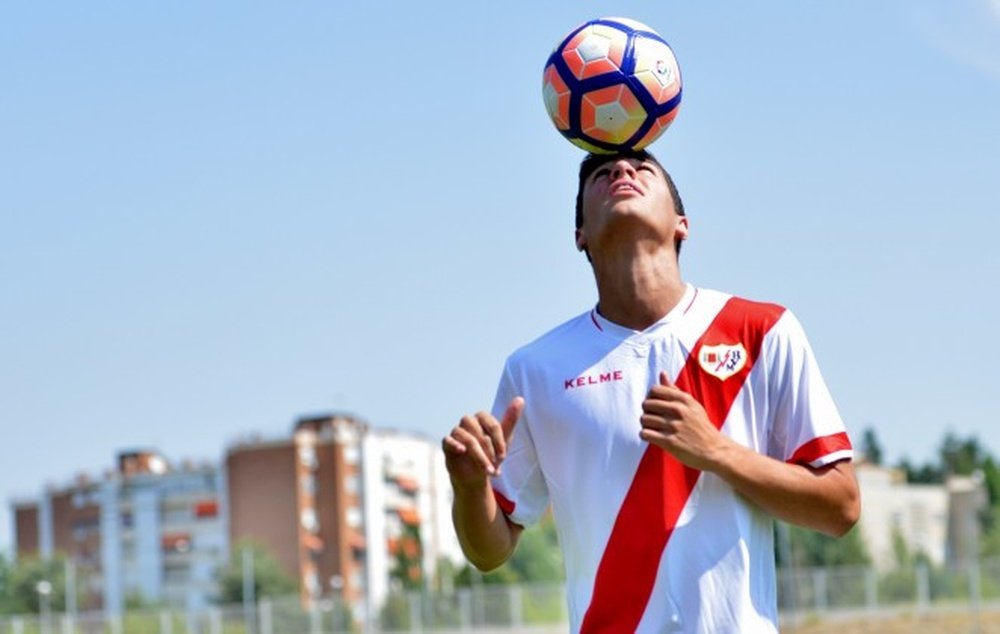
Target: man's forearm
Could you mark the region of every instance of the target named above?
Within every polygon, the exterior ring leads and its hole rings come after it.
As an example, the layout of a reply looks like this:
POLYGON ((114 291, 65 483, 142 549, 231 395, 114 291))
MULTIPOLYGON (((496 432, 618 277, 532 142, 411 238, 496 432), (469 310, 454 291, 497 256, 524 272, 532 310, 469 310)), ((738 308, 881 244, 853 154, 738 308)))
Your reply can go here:
POLYGON ((503 564, 513 552, 522 529, 509 521, 499 508, 488 484, 484 487, 466 491, 456 487, 453 508, 453 520, 462 549, 469 561, 477 568, 483 571, 493 570, 503 564))
POLYGON ((813 529, 835 537, 845 534, 857 522, 860 512, 860 498, 851 463, 845 461, 815 469, 801 465, 784 463, 734 443, 725 450, 711 470, 747 499, 780 520, 813 529))

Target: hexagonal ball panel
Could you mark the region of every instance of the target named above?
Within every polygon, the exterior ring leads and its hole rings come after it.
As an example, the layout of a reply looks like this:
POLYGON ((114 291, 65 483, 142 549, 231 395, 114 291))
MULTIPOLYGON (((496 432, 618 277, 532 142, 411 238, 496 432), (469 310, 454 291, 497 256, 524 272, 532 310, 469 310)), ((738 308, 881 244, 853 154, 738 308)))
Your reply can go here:
POLYGON ((585 134, 595 139, 609 143, 622 144, 635 134, 647 117, 647 113, 632 92, 623 83, 587 93, 582 97, 581 112, 581 128, 585 134))
POLYGON ((679 111, 679 106, 664 115, 660 116, 647 132, 634 146, 635 149, 643 149, 654 141, 666 130, 676 117, 679 111))
POLYGON ((546 109, 551 119, 559 130, 568 130, 569 126, 569 113, 570 91, 559 75, 554 65, 550 65, 544 70, 543 81, 543 96, 546 109))
POLYGON ((618 29, 604 25, 590 25, 573 36, 563 49, 562 56, 576 78, 580 80, 610 72, 620 72, 628 34, 618 29))
POLYGON ((681 88, 681 81, 679 68, 675 57, 669 47, 661 42, 643 37, 637 37, 634 43, 634 53, 635 65, 634 76, 641 82, 652 97, 658 104, 662 105, 677 95, 681 88))

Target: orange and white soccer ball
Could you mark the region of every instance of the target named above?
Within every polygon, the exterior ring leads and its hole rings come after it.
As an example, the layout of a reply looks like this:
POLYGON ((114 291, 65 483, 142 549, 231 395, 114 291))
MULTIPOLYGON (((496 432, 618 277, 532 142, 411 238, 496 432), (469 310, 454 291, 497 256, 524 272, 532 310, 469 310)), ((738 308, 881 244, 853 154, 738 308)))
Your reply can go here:
POLYGON ((553 51, 546 63, 543 78, 543 93, 546 109, 554 125, 569 141, 591 153, 609 153, 646 147, 661 135, 677 115, 682 93, 681 75, 674 53, 666 41, 650 27, 632 19, 608 17, 589 21, 570 32, 553 51))

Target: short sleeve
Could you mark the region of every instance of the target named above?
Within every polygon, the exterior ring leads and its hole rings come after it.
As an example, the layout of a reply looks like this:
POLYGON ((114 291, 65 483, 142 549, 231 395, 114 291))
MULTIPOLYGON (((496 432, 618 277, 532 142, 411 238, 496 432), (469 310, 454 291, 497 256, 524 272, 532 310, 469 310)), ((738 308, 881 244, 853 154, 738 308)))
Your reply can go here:
POLYGON ((765 358, 768 363, 768 390, 771 415, 769 454, 773 457, 786 462, 818 467, 853 458, 853 449, 843 421, 822 376, 810 345, 799 322, 790 311, 786 311, 765 338, 765 358))
MULTIPOLYGON (((548 490, 538 460, 530 429, 531 417, 531 403, 526 401, 526 406, 514 430, 508 447, 507 456, 501 466, 500 474, 492 480, 494 494, 501 508, 510 520, 522 526, 534 525, 541 517, 549 503, 548 490)), ((511 377, 509 361, 500 380, 492 410, 493 415, 500 420, 511 400, 516 396, 525 396, 511 377)))

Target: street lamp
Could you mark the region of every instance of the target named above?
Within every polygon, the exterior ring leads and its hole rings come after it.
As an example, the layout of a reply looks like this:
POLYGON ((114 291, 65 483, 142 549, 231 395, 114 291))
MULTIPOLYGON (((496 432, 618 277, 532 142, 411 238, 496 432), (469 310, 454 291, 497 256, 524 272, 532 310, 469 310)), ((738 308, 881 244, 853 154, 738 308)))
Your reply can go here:
POLYGON ((36 585, 36 590, 39 595, 39 604, 41 624, 41 631, 45 634, 49 634, 50 606, 50 597, 52 590, 52 584, 46 580, 39 580, 36 585))

